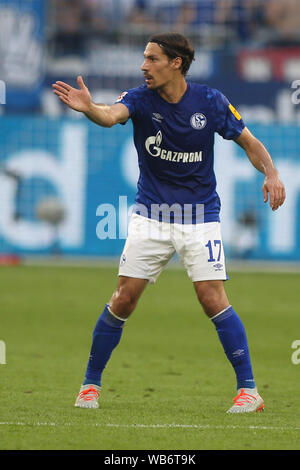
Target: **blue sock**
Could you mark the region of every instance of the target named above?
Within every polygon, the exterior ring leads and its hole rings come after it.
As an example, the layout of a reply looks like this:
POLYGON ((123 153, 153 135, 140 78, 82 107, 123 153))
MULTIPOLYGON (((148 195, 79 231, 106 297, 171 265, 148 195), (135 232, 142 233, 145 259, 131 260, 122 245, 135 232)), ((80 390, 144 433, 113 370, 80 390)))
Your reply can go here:
POLYGON ((237 384, 237 389, 242 388, 255 388, 255 382, 253 376, 248 344, 245 329, 241 320, 232 307, 230 306, 224 311, 212 318, 212 320, 215 326, 226 355, 233 367, 236 374, 237 384))
POLYGON ((97 322, 94 330, 91 349, 85 377, 83 384, 93 384, 101 386, 101 381, 102 373, 113 351, 120 341, 125 321, 119 319, 112 315, 108 309, 108 305, 106 305, 104 310, 97 322))

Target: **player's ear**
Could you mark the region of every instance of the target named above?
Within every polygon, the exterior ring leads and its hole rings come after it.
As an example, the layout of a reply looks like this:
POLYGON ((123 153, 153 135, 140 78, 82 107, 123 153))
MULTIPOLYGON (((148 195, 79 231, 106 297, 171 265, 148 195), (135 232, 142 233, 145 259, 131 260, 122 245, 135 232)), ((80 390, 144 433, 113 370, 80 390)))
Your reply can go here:
POLYGON ((172 66, 174 70, 179 70, 181 68, 182 64, 182 58, 180 57, 176 57, 172 62, 172 66))

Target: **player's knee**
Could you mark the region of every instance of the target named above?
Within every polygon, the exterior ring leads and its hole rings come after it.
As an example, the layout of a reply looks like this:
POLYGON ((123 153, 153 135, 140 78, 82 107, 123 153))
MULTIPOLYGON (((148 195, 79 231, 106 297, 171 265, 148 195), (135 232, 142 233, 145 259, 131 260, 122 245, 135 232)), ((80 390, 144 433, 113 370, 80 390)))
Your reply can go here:
POLYGON ((219 313, 224 307, 228 302, 225 292, 221 289, 212 285, 203 285, 203 288, 198 288, 196 291, 198 299, 202 306, 205 313, 209 316, 219 313))
POLYGON ((118 287, 114 293, 110 302, 111 309, 114 313, 122 318, 127 318, 133 311, 137 303, 137 300, 134 294, 124 287, 118 287))
POLYGON ((198 299, 201 304, 203 308, 206 313, 210 313, 213 308, 214 310, 214 307, 217 301, 217 299, 214 291, 208 292, 210 291, 206 292, 197 293, 198 299))

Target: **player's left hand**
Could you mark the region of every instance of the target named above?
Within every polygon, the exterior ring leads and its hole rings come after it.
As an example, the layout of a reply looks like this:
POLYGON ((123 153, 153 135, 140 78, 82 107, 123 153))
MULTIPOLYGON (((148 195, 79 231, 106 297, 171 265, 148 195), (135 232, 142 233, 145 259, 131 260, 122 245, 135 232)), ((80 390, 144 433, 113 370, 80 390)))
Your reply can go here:
POLYGON ((274 211, 278 209, 284 202, 286 197, 285 187, 280 179, 277 171, 275 171, 270 174, 266 175, 262 189, 264 197, 265 204, 269 200, 271 209, 274 211))

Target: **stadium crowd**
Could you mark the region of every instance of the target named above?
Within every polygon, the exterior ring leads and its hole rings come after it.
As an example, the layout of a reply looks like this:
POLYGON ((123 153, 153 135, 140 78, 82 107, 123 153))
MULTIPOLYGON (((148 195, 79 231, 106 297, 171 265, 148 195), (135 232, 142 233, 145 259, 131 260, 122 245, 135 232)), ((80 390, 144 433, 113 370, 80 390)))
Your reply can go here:
POLYGON ((71 2, 67 0, 53 0, 50 4, 50 23, 49 28, 56 53, 65 54, 84 54, 89 39, 99 39, 109 42, 122 42, 138 43, 143 42, 148 35, 161 30, 173 30, 196 37, 200 42, 213 47, 221 47, 235 44, 291 45, 300 43, 300 0, 231 0, 75 0, 71 2))

